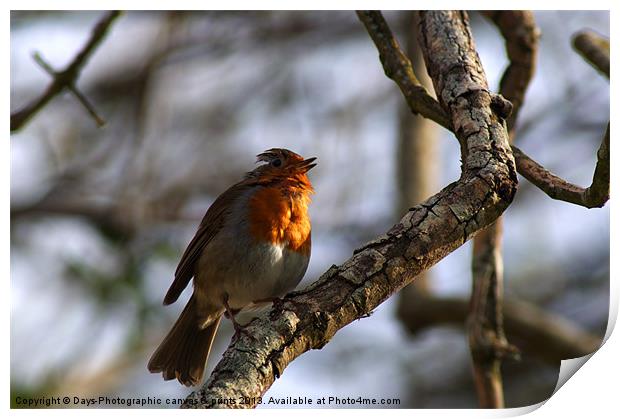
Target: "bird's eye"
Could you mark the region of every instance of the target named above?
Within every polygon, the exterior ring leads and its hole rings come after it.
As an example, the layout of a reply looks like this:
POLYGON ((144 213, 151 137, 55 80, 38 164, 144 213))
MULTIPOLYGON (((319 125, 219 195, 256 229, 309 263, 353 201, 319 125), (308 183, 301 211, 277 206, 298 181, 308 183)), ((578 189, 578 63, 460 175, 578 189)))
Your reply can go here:
POLYGON ((282 161, 280 159, 276 159, 271 162, 272 167, 273 166, 276 167, 280 167, 282 165, 282 161))

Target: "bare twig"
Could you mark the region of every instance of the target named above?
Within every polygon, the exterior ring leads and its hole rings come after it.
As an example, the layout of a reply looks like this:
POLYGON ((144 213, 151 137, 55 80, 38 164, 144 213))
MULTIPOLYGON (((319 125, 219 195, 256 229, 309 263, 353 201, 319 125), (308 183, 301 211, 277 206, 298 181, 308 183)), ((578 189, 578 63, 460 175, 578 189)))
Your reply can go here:
POLYGON ((609 79, 610 77, 610 47, 609 40, 591 31, 583 31, 574 36, 573 41, 573 46, 591 65, 597 69, 609 79))
POLYGON ((93 29, 89 40, 72 61, 64 70, 57 72, 47 63, 41 58, 40 54, 35 53, 34 58, 37 63, 41 66, 53 77, 53 81, 39 97, 19 110, 11 114, 10 128, 12 132, 19 130, 37 113, 58 94, 66 88, 72 92, 95 120, 100 127, 105 123, 102 118, 98 116, 93 107, 79 91, 75 85, 76 82, 82 69, 90 57, 107 33, 110 26, 115 19, 120 15, 120 11, 112 11, 106 13, 93 29))
MULTIPOLYGON (((105 121, 99 116, 93 106, 82 93, 78 90, 73 82, 64 86, 71 91, 71 92, 78 100, 84 107, 93 118, 99 127, 105 126, 105 121)), ((38 52, 35 52, 33 56, 34 60, 53 78, 57 77, 58 72, 57 74, 53 69, 43 58, 38 52)))
POLYGON ((276 304, 270 312, 251 322, 237 340, 233 341, 203 387, 189 396, 184 407, 231 407, 217 401, 242 397, 250 403, 244 407, 253 407, 290 362, 306 351, 323 347, 337 331, 356 319, 367 316, 373 309, 470 238, 478 231, 493 222, 511 203, 515 193, 517 177, 509 148, 507 131, 491 109, 492 96, 488 91, 485 76, 471 41, 471 35, 466 15, 462 13, 433 11, 420 16, 425 40, 432 39, 433 43, 423 42, 422 49, 435 86, 441 86, 437 93, 441 98, 466 152, 461 178, 407 213, 389 232, 361 248, 346 263, 331 268, 316 282, 306 289, 290 294, 276 304), (465 86, 461 80, 470 80, 465 86))
POLYGON ((400 46, 380 12, 376 11, 358 11, 357 14, 360 20, 365 26, 380 54, 380 59, 387 77, 393 80, 399 87, 408 103, 411 110, 414 114, 419 114, 436 122, 445 128, 452 131, 451 124, 446 114, 439 104, 427 91, 418 80, 414 73, 411 62, 403 52, 400 46))
POLYGON ((610 126, 608 122, 606 131, 597 153, 597 162, 593 177, 592 184, 586 188, 579 187, 562 179, 549 171, 528 156, 518 148, 513 146, 513 153, 519 173, 544 192, 551 198, 590 208, 602 208, 609 199, 610 177, 609 142, 609 134, 610 126))
POLYGON ((523 102, 528 85, 534 74, 537 57, 538 41, 540 34, 531 11, 523 10, 507 10, 503 11, 488 11, 482 13, 496 25, 505 40, 506 52, 509 60, 509 64, 500 80, 500 93, 513 104, 512 114, 506 119, 509 131, 513 129, 523 102))
MULTIPOLYGON (((538 357, 547 362, 556 363, 560 360, 583 356, 598 350, 602 339, 583 330, 570 321, 541 309, 535 305, 527 302, 514 300, 505 300, 503 313, 506 335, 512 340, 517 341, 524 356, 533 356, 538 357)), ((444 324, 464 326, 469 310, 469 303, 466 299, 460 298, 442 297, 425 294, 417 296, 416 300, 402 309, 402 322, 412 334, 418 333, 425 329, 444 324)))

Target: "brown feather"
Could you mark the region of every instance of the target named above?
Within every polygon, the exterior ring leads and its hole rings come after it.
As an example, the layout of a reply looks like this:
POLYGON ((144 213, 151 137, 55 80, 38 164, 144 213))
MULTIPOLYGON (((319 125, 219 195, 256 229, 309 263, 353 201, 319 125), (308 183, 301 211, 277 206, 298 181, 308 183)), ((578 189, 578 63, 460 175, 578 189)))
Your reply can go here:
POLYGON ((254 182, 243 181, 234 185, 219 196, 207 211, 201 222, 197 232, 189 244, 183 255, 175 272, 175 278, 164 299, 164 305, 168 305, 174 303, 188 284, 195 273, 196 263, 200 257, 205 247, 221 228, 224 223, 231 208, 231 202, 238 198, 242 194, 247 191, 248 187, 254 182))
POLYGON ((217 317, 212 323, 203 328, 200 327, 200 320, 196 312, 196 301, 193 295, 168 334, 154 353, 148 363, 149 372, 161 372, 165 381, 176 378, 183 384, 187 386, 196 385, 201 381, 212 344, 220 322, 221 316, 217 317))

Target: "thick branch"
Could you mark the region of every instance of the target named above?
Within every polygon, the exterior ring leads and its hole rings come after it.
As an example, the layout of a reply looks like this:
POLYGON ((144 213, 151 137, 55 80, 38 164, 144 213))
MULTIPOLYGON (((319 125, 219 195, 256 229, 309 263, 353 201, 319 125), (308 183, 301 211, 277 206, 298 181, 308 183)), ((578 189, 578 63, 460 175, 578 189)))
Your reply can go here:
POLYGON ((206 383, 186 400, 185 407, 228 407, 217 403, 218 399, 247 397, 251 402, 262 396, 290 362, 306 351, 323 347, 338 330, 355 320, 366 316, 381 303, 466 241, 477 231, 493 222, 511 204, 516 188, 516 173, 509 147, 506 129, 493 114, 485 76, 472 43, 466 14, 434 11, 421 15, 424 38, 423 52, 438 92, 467 153, 461 179, 445 188, 422 204, 413 208, 389 232, 359 249, 344 264, 330 268, 319 280, 304 290, 290 294, 275 304, 271 311, 250 323, 238 339, 232 342, 206 383))
MULTIPOLYGON (((556 363, 560 360, 584 356, 597 350, 601 343, 601 339, 581 329, 563 318, 541 309, 530 303, 513 300, 506 300, 504 306, 504 323, 506 333, 510 339, 517 342, 524 355, 538 357, 547 362, 556 363)), ((416 299, 415 304, 410 304, 403 308, 401 320, 413 335, 425 329, 445 324, 464 326, 468 311, 469 302, 461 298, 440 297, 429 295, 421 295, 416 299)))
POLYGON ((357 14, 360 20, 365 26, 379 53, 386 76, 396 82, 404 96, 413 114, 419 114, 436 122, 447 129, 452 130, 449 118, 439 104, 427 91, 415 75, 410 60, 401 49, 399 44, 380 12, 376 11, 358 11, 357 14))
POLYGON ((523 103, 524 98, 528 85, 534 74, 537 59, 538 41, 540 34, 531 11, 523 10, 507 10, 503 11, 488 11, 482 13, 496 25, 505 40, 506 52, 509 60, 509 64, 500 80, 500 93, 513 104, 512 112, 507 119, 508 131, 512 131, 523 103))
POLYGON ((609 199, 610 175, 609 144, 609 131, 610 127, 608 122, 606 131, 597 153, 597 162, 593 177, 592 184, 586 188, 579 187, 564 180, 549 171, 536 162, 515 146, 512 147, 518 171, 527 179, 552 198, 560 200, 589 208, 602 208, 609 199))
POLYGON ((107 33, 110 26, 116 18, 120 15, 120 11, 112 11, 105 14, 92 30, 91 37, 66 68, 59 72, 54 71, 41 57, 37 52, 34 59, 53 77, 53 80, 44 92, 36 99, 19 110, 11 114, 10 128, 11 132, 17 131, 21 128, 37 113, 58 94, 66 88, 72 92, 95 119, 99 125, 103 125, 103 120, 99 117, 92 106, 80 92, 75 85, 82 69, 92 54, 101 42, 107 33))
POLYGON ((573 39, 573 46, 582 56, 585 59, 609 79, 610 77, 610 47, 609 40, 591 31, 584 31, 577 34, 573 39))

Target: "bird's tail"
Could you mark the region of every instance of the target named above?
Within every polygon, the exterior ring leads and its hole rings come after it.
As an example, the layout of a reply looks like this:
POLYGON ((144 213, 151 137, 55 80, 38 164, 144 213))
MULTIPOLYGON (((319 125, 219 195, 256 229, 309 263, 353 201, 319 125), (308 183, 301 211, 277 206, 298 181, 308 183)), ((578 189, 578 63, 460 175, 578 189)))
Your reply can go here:
POLYGON ((209 352, 221 319, 221 314, 205 327, 201 328, 199 317, 194 296, 192 296, 176 322, 152 356, 148 364, 148 370, 153 373, 162 372, 164 380, 177 379, 181 383, 187 386, 197 385, 202 379, 209 352))

